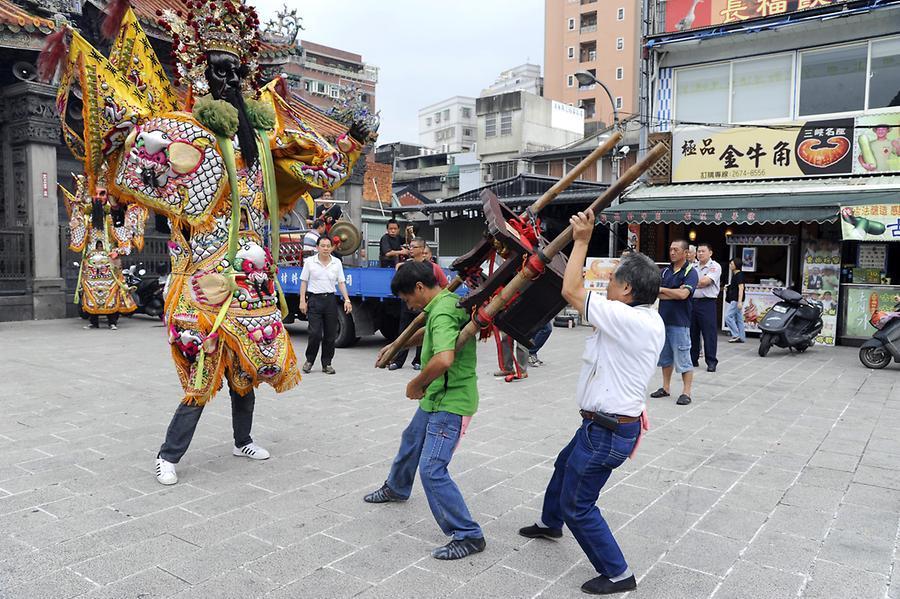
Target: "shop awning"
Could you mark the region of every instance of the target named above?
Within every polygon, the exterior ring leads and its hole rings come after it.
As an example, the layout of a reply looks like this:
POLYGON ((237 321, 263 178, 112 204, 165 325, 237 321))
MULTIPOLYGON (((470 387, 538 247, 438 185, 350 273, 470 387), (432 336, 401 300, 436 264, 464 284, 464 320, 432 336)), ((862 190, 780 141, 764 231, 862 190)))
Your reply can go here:
POLYGON ((900 202, 900 179, 888 177, 862 185, 857 178, 848 186, 838 181, 790 182, 759 184, 722 184, 647 186, 633 191, 616 206, 606 209, 602 214, 608 221, 634 223, 739 224, 835 222, 838 218, 840 206, 872 204, 895 204, 900 202))

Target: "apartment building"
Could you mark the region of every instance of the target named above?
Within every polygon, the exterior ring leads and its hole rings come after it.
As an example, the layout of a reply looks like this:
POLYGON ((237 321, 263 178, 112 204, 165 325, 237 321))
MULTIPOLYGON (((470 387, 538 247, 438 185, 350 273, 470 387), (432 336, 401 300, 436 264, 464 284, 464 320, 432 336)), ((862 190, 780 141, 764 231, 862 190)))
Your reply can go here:
POLYGON ((640 55, 640 0, 545 0, 544 95, 551 99, 584 109, 587 135, 613 122, 613 104, 621 118, 638 112, 638 98, 640 55), (585 70, 607 86, 612 97, 611 101, 600 85, 579 86, 574 74, 585 70))
POLYGON ((474 146, 476 139, 476 130, 477 122, 475 112, 475 98, 463 96, 454 96, 420 109, 418 113, 419 135, 419 143, 423 146, 442 152, 463 152, 471 150, 474 146))

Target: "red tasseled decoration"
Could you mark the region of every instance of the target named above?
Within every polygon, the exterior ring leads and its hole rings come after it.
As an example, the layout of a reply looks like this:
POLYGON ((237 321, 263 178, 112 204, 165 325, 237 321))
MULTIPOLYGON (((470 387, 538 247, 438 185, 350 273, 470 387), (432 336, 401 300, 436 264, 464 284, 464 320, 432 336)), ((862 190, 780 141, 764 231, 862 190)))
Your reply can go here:
POLYGON ((106 9, 107 15, 101 27, 101 32, 104 37, 109 40, 114 39, 119 30, 120 26, 129 6, 128 0, 111 0, 106 9))
POLYGON ((44 46, 38 58, 37 65, 39 77, 44 81, 49 82, 54 76, 59 66, 62 62, 69 51, 66 44, 66 37, 67 31, 66 27, 61 27, 58 31, 48 36, 44 46))

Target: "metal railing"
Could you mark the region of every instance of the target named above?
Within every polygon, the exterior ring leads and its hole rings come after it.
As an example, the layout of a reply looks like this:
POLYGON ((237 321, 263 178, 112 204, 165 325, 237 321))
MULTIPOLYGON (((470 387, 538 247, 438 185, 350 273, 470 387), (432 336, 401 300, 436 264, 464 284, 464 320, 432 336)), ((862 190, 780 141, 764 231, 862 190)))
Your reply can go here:
POLYGON ((0 229, 0 295, 22 295, 30 293, 32 289, 32 235, 30 229, 22 228, 11 228, 9 229, 0 229))
POLYGON ((589 25, 580 27, 580 33, 584 34, 585 33, 589 33, 597 31, 597 26, 598 25, 594 24, 593 25, 589 25))

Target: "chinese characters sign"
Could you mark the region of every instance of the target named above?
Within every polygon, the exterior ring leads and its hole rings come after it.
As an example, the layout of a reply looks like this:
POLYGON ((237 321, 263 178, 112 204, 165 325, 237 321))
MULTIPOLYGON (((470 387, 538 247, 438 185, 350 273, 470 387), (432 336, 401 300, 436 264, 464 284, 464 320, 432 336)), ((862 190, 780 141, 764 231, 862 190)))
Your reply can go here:
POLYGON ((674 32, 745 21, 760 18, 773 17, 790 13, 845 3, 848 0, 669 0, 666 4, 665 32, 674 32))
POLYGON ((700 182, 763 179, 900 172, 900 114, 894 113, 862 117, 780 124, 763 127, 737 127, 721 128, 686 126, 676 128, 673 134, 672 182, 700 182))
POLYGON ((845 206, 840 209, 843 240, 871 241, 900 241, 900 203, 892 204, 845 206))

